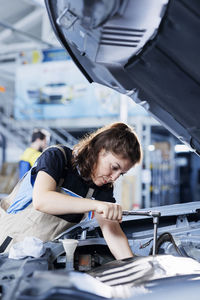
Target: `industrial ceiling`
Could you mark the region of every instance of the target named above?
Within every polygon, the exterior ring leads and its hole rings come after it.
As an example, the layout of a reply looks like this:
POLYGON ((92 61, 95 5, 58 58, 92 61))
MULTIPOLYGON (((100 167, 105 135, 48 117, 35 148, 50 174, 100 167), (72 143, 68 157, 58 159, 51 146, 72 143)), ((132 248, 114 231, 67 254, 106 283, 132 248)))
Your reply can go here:
POLYGON ((54 35, 52 32, 43 2, 44 1, 18 0, 0 0, 0 4, 3 9, 1 9, 0 18, 0 56, 7 55, 19 51, 30 49, 33 49, 34 47, 41 48, 58 45, 54 35))

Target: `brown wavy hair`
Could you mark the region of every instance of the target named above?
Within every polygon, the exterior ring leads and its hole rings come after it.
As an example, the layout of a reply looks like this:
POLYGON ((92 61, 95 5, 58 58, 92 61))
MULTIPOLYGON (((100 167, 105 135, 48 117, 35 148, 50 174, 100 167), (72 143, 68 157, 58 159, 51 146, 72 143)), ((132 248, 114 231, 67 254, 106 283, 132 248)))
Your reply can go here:
POLYGON ((99 152, 103 149, 123 158, 130 159, 133 165, 140 162, 142 156, 142 152, 140 144, 136 134, 132 128, 126 124, 121 122, 117 122, 103 127, 92 133, 87 135, 76 144, 73 150, 73 158, 72 162, 74 166, 78 166, 81 174, 85 179, 90 180, 92 171, 93 171, 98 159, 99 152))

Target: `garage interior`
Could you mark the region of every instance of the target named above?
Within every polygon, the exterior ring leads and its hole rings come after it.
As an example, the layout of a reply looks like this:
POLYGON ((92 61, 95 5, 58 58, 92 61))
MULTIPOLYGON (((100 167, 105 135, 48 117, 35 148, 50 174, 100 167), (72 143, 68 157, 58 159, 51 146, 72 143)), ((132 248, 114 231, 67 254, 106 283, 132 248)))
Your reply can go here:
MULTIPOLYGON (((71 147, 85 134, 106 124, 117 121, 124 121, 135 128, 143 147, 143 162, 116 183, 116 199, 122 205, 123 209, 145 208, 171 204, 200 201, 200 164, 198 156, 183 144, 140 106, 134 103, 132 99, 109 89, 90 84, 84 78, 74 94, 63 100, 53 98, 53 84, 63 83, 67 84, 67 78, 62 80, 56 74, 61 70, 62 74, 67 74, 67 67, 73 68, 73 63, 68 54, 59 43, 51 27, 43 1, 31 0, 0 0, 0 5, 4 8, 0 13, 0 172, 0 191, 1 197, 10 193, 18 180, 18 163, 20 155, 29 144, 31 133, 34 128, 45 128, 51 133, 51 144, 66 144, 71 147), (99 106, 100 112, 92 114, 85 111, 76 111, 74 102, 78 96, 81 106, 85 100, 83 93, 87 90, 89 85, 92 92, 92 99, 94 107, 99 106), (51 75, 45 81, 41 74, 44 70, 45 64, 55 70, 55 78, 51 75), (47 98, 41 100, 41 89, 51 87, 47 98), (58 113, 61 109, 66 110, 66 116, 58 113), (39 91, 40 96, 31 93, 39 91), (24 73, 24 83, 20 78, 24 73), (31 78, 30 69, 34 72, 31 78), (40 75, 43 82, 40 86, 40 75), (23 91, 28 92, 24 97, 23 91)), ((78 71, 74 65, 74 72, 78 71)))

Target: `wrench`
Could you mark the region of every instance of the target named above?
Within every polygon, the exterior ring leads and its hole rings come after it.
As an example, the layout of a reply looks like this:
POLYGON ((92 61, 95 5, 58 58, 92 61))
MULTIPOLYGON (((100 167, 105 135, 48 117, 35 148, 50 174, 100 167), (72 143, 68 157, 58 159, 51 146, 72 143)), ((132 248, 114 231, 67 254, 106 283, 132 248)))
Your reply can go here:
POLYGON ((122 213, 123 216, 137 215, 140 216, 149 216, 153 217, 154 230, 153 231, 153 249, 152 253, 154 257, 156 255, 156 251, 157 235, 157 231, 159 220, 160 215, 161 217, 161 213, 158 211, 150 211, 152 210, 146 211, 141 211, 137 210, 133 211, 124 210, 122 213))

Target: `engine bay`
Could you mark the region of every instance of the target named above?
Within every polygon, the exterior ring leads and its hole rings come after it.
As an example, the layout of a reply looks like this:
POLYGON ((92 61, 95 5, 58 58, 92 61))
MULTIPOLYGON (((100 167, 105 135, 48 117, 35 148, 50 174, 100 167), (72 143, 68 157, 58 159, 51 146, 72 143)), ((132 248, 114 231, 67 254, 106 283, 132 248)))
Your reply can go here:
POLYGON ((160 285, 164 291, 171 279, 176 280, 176 285, 169 290, 176 294, 178 284, 181 283, 181 290, 191 285, 191 290, 198 287, 200 270, 200 225, 199 202, 180 205, 165 206, 159 208, 160 216, 155 230, 155 225, 151 216, 124 216, 121 226, 127 236, 131 248, 135 256, 131 258, 122 260, 115 260, 106 244, 96 220, 84 221, 64 232, 54 240, 44 244, 45 254, 38 258, 28 256, 22 259, 8 259, 8 253, 0 254, 0 285, 1 299, 18 300, 27 299, 70 299, 102 299, 107 298, 118 299, 123 297, 130 299, 131 294, 135 300, 135 288, 141 292, 141 296, 151 289, 157 290, 160 298, 160 285), (78 241, 73 258, 73 268, 69 268, 66 254, 62 240, 68 239, 78 241), (156 231, 156 244, 154 244, 155 231, 156 231))
MULTIPOLYGON (((198 209, 194 211, 177 215, 166 216, 162 214, 158 221, 157 227, 155 229, 155 223, 152 217, 126 217, 122 224, 122 228, 128 238, 129 244, 136 257, 145 257, 153 255, 171 255, 183 257, 191 257, 200 263, 200 215, 198 209), (156 243, 154 246, 154 238, 156 238, 156 243)), ((106 244, 98 225, 94 219, 91 223, 83 224, 74 230, 66 232, 59 239, 59 240, 67 238, 78 240, 78 244, 74 254, 74 270, 82 272, 87 272, 114 260, 114 258, 106 244)), ((65 267, 65 254, 64 251, 61 255, 57 257, 55 264, 56 268, 65 267)))

